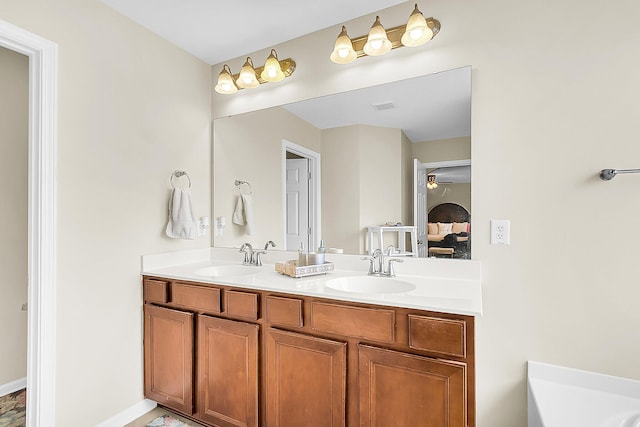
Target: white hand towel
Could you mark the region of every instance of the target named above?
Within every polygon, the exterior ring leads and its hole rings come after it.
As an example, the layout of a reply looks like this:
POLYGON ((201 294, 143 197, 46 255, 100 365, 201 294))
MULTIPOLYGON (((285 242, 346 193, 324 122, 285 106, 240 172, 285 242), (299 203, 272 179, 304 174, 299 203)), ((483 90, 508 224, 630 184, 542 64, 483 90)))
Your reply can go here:
POLYGON ((173 191, 169 201, 169 218, 166 230, 166 235, 172 238, 187 239, 194 240, 197 235, 196 223, 192 213, 192 205, 189 190, 176 187, 173 191))
POLYGON ((253 234, 253 212, 252 199, 251 195, 242 194, 238 197, 235 209, 233 215, 232 220, 234 224, 246 226, 246 232, 249 236, 253 234))

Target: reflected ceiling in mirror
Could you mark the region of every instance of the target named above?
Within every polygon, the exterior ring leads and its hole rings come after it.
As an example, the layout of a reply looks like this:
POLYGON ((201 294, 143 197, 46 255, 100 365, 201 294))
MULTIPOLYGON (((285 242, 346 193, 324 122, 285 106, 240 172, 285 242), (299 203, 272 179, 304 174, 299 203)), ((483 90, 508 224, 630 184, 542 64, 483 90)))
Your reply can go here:
MULTIPOLYGON (((470 183, 463 178, 450 178, 454 172, 468 175, 470 160, 471 94, 471 66, 457 69, 218 119, 214 120, 214 217, 224 217, 227 225, 213 239, 216 247, 238 247, 246 241, 261 249, 267 240, 275 241, 278 249, 297 250, 302 242, 305 248, 315 250, 323 238, 327 248, 340 248, 346 253, 364 254, 371 250, 366 228, 392 222, 416 227, 418 236, 414 238, 422 246, 421 255, 427 257, 427 212, 437 205, 448 203, 459 205, 470 214, 470 183), (414 159, 427 170, 442 176, 440 187, 426 192, 426 205, 414 215, 414 159), (290 182, 303 176, 311 176, 311 181, 301 183, 310 193, 302 192, 290 182), (234 186, 235 179, 249 182, 253 192, 234 186), (298 199, 308 200, 310 205, 299 206, 298 199), (300 159, 311 158, 300 168, 300 159)), ((384 234, 384 246, 392 245, 404 252, 413 252, 410 237, 403 248, 396 233, 384 234)), ((456 248, 456 257, 470 258, 468 250, 464 253, 456 248)))

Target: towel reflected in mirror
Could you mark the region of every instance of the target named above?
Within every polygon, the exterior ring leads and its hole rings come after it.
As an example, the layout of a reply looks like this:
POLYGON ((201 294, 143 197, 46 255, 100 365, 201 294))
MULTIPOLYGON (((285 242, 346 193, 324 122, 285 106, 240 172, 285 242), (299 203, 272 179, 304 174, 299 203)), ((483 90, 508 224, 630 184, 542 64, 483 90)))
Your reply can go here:
POLYGON ((232 222, 237 225, 245 226, 246 234, 251 235, 253 234, 253 205, 252 196, 248 194, 242 194, 238 196, 232 219, 232 222))

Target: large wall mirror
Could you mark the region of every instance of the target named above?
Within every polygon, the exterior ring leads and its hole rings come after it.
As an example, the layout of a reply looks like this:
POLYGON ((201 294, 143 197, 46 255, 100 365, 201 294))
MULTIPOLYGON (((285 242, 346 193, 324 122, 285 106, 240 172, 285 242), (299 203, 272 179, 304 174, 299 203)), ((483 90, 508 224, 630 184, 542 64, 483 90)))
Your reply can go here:
POLYGON ((218 119, 214 120, 213 181, 214 247, 240 247, 244 241, 261 248, 267 241, 275 242, 276 248, 295 251, 302 246, 307 250, 315 250, 322 239, 328 249, 354 254, 365 254, 380 246, 399 256, 439 256, 469 259, 471 234, 471 135, 471 66, 218 119), (225 227, 217 226, 222 218, 225 227))

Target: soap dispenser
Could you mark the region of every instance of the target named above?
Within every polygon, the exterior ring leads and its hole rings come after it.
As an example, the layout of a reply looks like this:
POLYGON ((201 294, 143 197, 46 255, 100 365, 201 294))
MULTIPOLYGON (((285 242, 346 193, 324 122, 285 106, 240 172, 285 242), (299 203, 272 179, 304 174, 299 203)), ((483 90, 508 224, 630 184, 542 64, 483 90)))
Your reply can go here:
POLYGON ((325 256, 326 250, 323 239, 322 241, 321 239, 320 245, 317 250, 316 259, 316 264, 324 264, 325 262, 325 256))
POLYGON ((304 243, 301 243, 300 247, 298 251, 298 261, 297 266, 306 266, 308 261, 307 260, 307 254, 304 249, 304 243))

